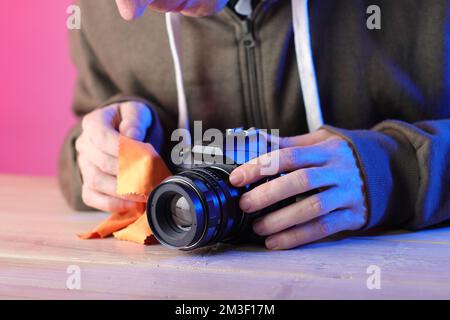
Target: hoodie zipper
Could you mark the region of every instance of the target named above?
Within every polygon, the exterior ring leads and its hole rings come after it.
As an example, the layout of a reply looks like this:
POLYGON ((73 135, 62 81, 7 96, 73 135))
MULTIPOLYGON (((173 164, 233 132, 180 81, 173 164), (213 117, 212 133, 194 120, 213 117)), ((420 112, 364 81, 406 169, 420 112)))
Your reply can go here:
POLYGON ((253 21, 250 19, 246 19, 243 23, 244 36, 242 42, 245 49, 246 60, 247 76, 247 83, 249 98, 249 106, 252 116, 249 121, 253 122, 249 124, 252 126, 255 126, 261 128, 265 128, 263 121, 261 112, 260 107, 260 102, 258 82, 256 60, 255 51, 256 41, 254 36, 253 27, 253 21))

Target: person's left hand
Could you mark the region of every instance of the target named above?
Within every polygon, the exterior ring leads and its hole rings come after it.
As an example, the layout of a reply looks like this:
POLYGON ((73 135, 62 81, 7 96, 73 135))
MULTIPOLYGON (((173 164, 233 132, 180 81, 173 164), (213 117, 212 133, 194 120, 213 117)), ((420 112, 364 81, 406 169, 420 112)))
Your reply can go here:
POLYGON ((316 193, 302 200, 271 213, 255 221, 253 228, 258 235, 268 236, 265 243, 268 249, 279 250, 292 248, 322 239, 342 231, 358 230, 364 227, 367 221, 367 216, 363 191, 363 180, 352 149, 348 143, 340 137, 323 129, 310 134, 289 138, 280 138, 280 149, 241 166, 234 170, 230 177, 230 182, 237 187, 242 187, 267 177, 263 175, 263 168, 273 161, 279 161, 278 172, 287 174, 261 185, 248 192, 241 197, 240 206, 245 213, 251 214, 288 198, 311 191, 316 190, 316 193))

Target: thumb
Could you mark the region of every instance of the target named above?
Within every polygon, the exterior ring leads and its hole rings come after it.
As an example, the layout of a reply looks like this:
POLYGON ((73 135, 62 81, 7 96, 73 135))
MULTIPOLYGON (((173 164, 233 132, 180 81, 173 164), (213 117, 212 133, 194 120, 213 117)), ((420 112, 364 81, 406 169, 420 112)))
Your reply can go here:
POLYGON ((148 106, 143 103, 139 102, 125 102, 120 105, 120 109, 121 121, 119 127, 119 132, 123 135, 135 140, 142 141, 145 139, 146 134, 152 123, 152 115, 150 110, 148 106))

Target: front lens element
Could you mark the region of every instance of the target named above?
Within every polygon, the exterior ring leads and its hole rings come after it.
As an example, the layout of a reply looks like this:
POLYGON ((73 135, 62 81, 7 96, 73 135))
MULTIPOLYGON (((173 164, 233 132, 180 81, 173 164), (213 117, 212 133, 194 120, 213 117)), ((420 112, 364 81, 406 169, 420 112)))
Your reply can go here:
POLYGON ((172 200, 170 206, 170 212, 172 220, 175 226, 176 227, 184 231, 188 231, 191 229, 193 221, 193 214, 189 204, 185 197, 180 195, 176 195, 172 200))

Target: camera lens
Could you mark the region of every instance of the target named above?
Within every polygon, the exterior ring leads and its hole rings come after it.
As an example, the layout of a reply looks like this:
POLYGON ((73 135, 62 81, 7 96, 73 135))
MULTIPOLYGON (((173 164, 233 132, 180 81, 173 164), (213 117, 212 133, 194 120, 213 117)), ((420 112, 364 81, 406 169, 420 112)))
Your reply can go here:
POLYGON ((170 212, 172 220, 175 226, 180 229, 184 231, 189 231, 192 226, 193 220, 190 206, 186 198, 180 195, 176 195, 171 201, 170 208, 170 212))
POLYGON ((147 216, 149 224, 155 236, 162 244, 174 248, 189 250, 219 242, 233 241, 247 224, 248 217, 239 208, 238 202, 243 190, 233 187, 229 182, 229 175, 236 166, 222 166, 218 165, 187 170, 169 178, 153 190, 147 204, 147 216))

